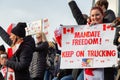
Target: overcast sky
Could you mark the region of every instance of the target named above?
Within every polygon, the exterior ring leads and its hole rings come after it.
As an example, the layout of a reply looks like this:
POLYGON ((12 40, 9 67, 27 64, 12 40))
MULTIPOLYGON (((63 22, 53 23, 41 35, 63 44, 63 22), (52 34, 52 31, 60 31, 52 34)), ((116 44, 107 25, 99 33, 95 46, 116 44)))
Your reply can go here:
MULTIPOLYGON (((5 29, 12 23, 25 22, 29 23, 30 22, 39 20, 43 18, 48 18, 50 24, 51 30, 52 32, 57 26, 58 28, 60 24, 67 25, 76 25, 76 22, 73 17, 69 7, 68 5, 68 1, 70 0, 0 0, 0 26, 1 26, 5 29)), ((89 16, 89 12, 91 8, 92 4, 92 0, 75 0, 77 3, 82 12, 88 14, 89 16)), ((2 42, 0 39, 0 44, 2 44, 2 42)))

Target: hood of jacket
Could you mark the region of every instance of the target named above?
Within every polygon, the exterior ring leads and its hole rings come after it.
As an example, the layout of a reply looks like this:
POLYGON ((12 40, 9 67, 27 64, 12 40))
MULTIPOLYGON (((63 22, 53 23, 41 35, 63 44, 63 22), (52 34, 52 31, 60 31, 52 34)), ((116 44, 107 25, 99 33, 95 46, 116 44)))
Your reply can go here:
POLYGON ((28 46, 32 47, 33 50, 35 50, 35 41, 33 37, 31 36, 27 36, 24 38, 24 42, 22 42, 26 45, 30 45, 28 46))

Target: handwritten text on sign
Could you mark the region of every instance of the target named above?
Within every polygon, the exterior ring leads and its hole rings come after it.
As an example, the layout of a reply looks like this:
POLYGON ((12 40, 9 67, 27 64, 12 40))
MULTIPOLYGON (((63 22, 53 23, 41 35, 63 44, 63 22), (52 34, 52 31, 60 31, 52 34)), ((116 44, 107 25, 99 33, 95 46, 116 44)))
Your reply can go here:
POLYGON ((95 25, 90 27, 89 25, 70 26, 63 26, 62 29, 62 45, 61 62, 61 68, 92 68, 107 67, 111 67, 116 64, 117 56, 116 46, 113 45, 113 41, 115 32, 115 30, 114 28, 109 26, 109 24, 98 24, 100 25, 95 25))

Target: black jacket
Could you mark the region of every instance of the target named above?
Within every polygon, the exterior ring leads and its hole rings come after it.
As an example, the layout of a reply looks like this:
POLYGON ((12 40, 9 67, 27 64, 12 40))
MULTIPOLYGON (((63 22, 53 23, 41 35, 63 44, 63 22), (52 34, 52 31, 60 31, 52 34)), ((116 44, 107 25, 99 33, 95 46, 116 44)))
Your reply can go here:
POLYGON ((118 42, 118 38, 120 37, 120 27, 116 27, 116 29, 114 39, 113 44, 117 46, 120 44, 120 42, 118 42))
POLYGON ((29 68, 30 71, 30 74, 32 78, 36 78, 37 77, 41 79, 43 79, 46 68, 46 59, 48 52, 48 42, 46 41, 47 42, 42 42, 38 43, 36 48, 35 49, 36 52, 33 53, 33 56, 32 61, 30 66, 30 70, 29 68))
POLYGON ((104 19, 106 19, 110 22, 113 22, 116 18, 115 14, 112 10, 108 9, 110 10, 106 10, 105 13, 104 19))
POLYGON ((81 11, 78 7, 75 1, 71 1, 70 3, 69 1, 69 6, 73 15, 73 16, 75 19, 78 25, 82 25, 87 24, 87 20, 86 19, 85 20, 81 11))
MULTIPOLYGON (((118 42, 118 38, 120 37, 120 27, 116 27, 116 31, 114 37, 113 44, 117 46, 117 49, 120 53, 120 42, 118 42)), ((118 55, 119 56, 120 58, 120 55, 118 55)))
POLYGON ((3 40, 4 41, 10 46, 11 46, 12 42, 9 37, 11 36, 0 26, 0 36, 3 40))
POLYGON ((30 80, 29 68, 32 58, 33 53, 35 49, 35 43, 34 39, 30 36, 28 36, 24 38, 24 42, 21 43, 18 49, 14 54, 12 57, 13 58, 11 58, 6 62, 6 66, 12 68, 15 72, 15 80, 30 80))

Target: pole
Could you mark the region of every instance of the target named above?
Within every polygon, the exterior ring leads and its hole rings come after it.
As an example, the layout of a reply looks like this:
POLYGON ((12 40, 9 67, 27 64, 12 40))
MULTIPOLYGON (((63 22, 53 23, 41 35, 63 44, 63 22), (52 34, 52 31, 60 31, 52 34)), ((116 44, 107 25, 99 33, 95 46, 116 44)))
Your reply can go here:
POLYGON ((93 0, 92 4, 92 8, 95 4, 95 0, 93 0))

